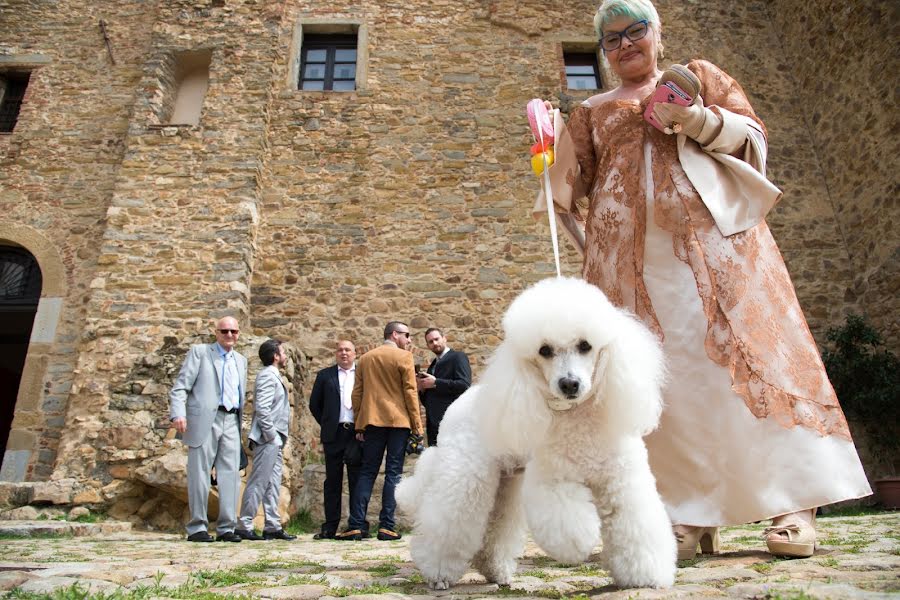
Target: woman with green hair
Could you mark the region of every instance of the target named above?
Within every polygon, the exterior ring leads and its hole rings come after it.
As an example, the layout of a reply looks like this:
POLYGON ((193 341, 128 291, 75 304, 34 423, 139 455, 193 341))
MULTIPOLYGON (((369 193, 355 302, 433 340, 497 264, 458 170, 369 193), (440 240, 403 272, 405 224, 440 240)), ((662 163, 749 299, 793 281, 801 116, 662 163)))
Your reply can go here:
MULTIPOLYGON (((680 560, 718 549, 718 526, 773 519, 764 536, 770 553, 787 556, 811 556, 815 546, 815 513, 818 506, 871 494, 844 418, 799 305, 790 277, 764 217, 782 193, 764 177, 767 149, 766 130, 739 84, 721 69, 700 59, 665 74, 693 96, 691 105, 660 103, 650 110, 660 128, 648 122, 644 114, 661 78, 661 21, 649 0, 604 0, 593 19, 604 57, 622 84, 590 98, 573 110, 556 139, 556 163, 549 169, 558 218, 583 253, 583 277, 603 290, 614 304, 631 310, 662 339, 670 374, 660 428, 647 437, 650 462, 678 538, 680 560)), ((547 210, 541 195, 535 211, 547 210)))

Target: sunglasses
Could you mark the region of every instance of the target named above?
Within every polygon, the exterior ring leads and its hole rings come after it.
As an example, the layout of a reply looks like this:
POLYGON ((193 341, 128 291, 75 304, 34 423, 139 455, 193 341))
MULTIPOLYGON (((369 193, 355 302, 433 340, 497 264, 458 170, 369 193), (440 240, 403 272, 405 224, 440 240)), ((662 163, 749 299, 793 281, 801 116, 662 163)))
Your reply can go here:
POLYGON ((407 332, 399 331, 394 332, 397 333, 406 337, 406 338, 410 338, 410 332, 406 331, 407 332))
POLYGON ((225 335, 229 334, 234 335, 238 335, 240 330, 236 329, 218 329, 217 331, 222 334, 225 335))

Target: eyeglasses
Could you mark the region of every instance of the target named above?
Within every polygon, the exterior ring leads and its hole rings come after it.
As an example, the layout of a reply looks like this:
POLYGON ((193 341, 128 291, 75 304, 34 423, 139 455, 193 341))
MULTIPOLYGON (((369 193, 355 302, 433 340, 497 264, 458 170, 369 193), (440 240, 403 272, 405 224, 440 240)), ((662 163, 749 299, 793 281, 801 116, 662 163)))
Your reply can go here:
POLYGON ((635 42, 645 37, 649 29, 649 25, 647 20, 641 20, 632 24, 624 30, 619 32, 612 32, 604 34, 599 41, 601 48, 606 52, 610 52, 618 49, 621 45, 623 36, 632 42, 635 42))
POLYGON ((225 335, 231 334, 232 335, 238 335, 240 330, 236 329, 218 329, 217 331, 222 334, 225 335))
POLYGON ((406 337, 406 338, 410 338, 410 332, 408 331, 395 331, 395 333, 397 333, 406 337))

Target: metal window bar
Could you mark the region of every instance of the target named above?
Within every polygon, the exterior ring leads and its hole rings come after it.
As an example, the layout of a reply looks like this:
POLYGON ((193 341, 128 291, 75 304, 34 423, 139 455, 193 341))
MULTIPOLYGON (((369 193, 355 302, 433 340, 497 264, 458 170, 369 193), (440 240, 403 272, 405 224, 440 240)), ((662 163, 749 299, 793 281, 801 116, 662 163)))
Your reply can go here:
POLYGON ((335 82, 338 82, 338 91, 350 91, 355 90, 356 61, 336 60, 337 50, 357 50, 357 39, 355 35, 308 35, 304 39, 301 55, 300 75, 298 89, 318 89, 330 91, 335 90, 335 82), (317 65, 324 64, 323 77, 304 77, 307 65, 317 65), (336 68, 353 65, 354 77, 335 77, 336 68), (324 63, 318 60, 309 60, 310 52, 316 50, 326 50, 326 55, 324 63), (322 82, 322 88, 304 86, 308 82, 322 82))
POLYGON ((15 247, 0 247, 0 305, 36 304, 40 296, 42 284, 42 277, 40 269, 34 257, 26 250, 15 247))

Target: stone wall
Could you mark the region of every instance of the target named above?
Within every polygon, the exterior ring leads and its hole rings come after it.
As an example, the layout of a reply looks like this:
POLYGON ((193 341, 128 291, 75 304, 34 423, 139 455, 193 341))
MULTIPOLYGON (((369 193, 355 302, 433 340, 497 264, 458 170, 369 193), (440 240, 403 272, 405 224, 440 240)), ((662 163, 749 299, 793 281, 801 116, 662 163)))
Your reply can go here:
MULTIPOLYGON (((0 0, 0 67, 24 56, 39 56, 15 133, 0 137, 0 237, 59 257, 62 299, 54 338, 28 356, 40 362, 25 402, 21 393, 10 449, 29 453, 17 479, 72 481, 72 501, 107 504, 131 520, 163 511, 176 523, 183 509, 160 475, 176 465, 180 446, 168 430, 166 394, 189 341, 208 340, 211 320, 226 313, 239 317, 244 333, 242 347, 254 363, 255 343, 272 334, 295 347, 294 402, 297 428, 285 498, 298 507, 302 467, 319 452, 317 431, 306 408, 310 382, 306 374, 333 362, 333 341, 347 336, 362 351, 380 342, 384 322, 398 318, 412 325, 418 362, 430 359, 421 334, 431 324, 444 328, 453 346, 470 354, 476 374, 499 339, 499 320, 506 305, 526 284, 554 274, 548 227, 529 215, 537 186, 526 157, 530 140, 523 106, 536 95, 569 107, 587 95, 564 90, 562 47, 595 43, 590 20, 596 2, 549 3, 523 0, 406 3, 399 0, 215 0, 74 2, 47 3, 0 0), (361 87, 354 93, 296 91, 297 36, 324 23, 336 23, 359 30, 361 87), (212 51, 209 85, 198 127, 166 124, 175 95, 175 58, 183 52, 212 51), (109 33, 113 63, 98 25, 102 18, 109 33)), ((893 112, 879 110, 891 93, 896 62, 890 42, 875 43, 876 53, 854 45, 878 14, 892 27, 887 2, 838 7, 826 1, 756 0, 740 2, 659 1, 668 62, 704 56, 740 80, 770 133, 769 175, 786 193, 769 218, 817 341, 848 312, 866 310, 887 334, 896 328, 896 205, 889 194, 895 187, 896 140, 878 133, 895 129, 893 112), (815 76, 832 64, 840 65, 841 83, 828 89, 815 76)), ((577 275, 581 261, 563 240, 563 273, 577 275)))
POLYGON ((794 104, 799 108, 813 145, 809 146, 821 165, 821 182, 837 223, 836 238, 848 251, 853 275, 841 308, 839 297, 835 299, 842 312, 852 307, 867 315, 895 352, 900 352, 900 289, 900 207, 898 203, 898 173, 900 169, 900 141, 896 111, 897 77, 900 67, 897 44, 900 33, 900 5, 889 0, 864 0, 859 2, 771 0, 772 24, 781 32, 779 48, 789 69, 794 104))
POLYGON ((0 240, 24 246, 37 256, 44 276, 44 297, 48 288, 55 288, 61 301, 48 317, 53 336, 33 348, 26 363, 26 380, 21 387, 3 475, 11 480, 45 480, 51 475, 70 397, 86 312, 86 304, 106 223, 106 215, 123 152, 149 34, 143 26, 155 13, 155 2, 108 2, 102 10, 87 2, 40 3, 0 0, 0 68, 29 67, 32 73, 14 133, 0 136, 0 240), (102 17, 116 25, 112 38, 117 65, 111 65, 98 22, 102 17))

